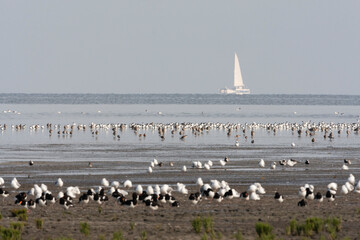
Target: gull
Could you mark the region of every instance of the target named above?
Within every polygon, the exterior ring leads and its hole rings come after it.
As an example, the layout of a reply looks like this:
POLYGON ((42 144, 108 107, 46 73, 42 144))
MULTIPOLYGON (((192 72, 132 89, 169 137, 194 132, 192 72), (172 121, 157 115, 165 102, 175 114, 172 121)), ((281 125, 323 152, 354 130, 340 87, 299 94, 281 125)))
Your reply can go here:
POLYGON ((16 178, 13 178, 11 182, 11 186, 15 189, 17 189, 21 186, 17 180, 16 178))
POLYGON ((126 180, 123 185, 125 188, 131 188, 132 186, 132 182, 130 180, 126 180))
POLYGON ((220 164, 221 166, 225 166, 226 164, 227 163, 223 160, 220 160, 220 164))
POLYGON ((63 182, 61 178, 58 178, 56 182, 55 183, 56 186, 61 187, 63 186, 63 182))
POLYGON ((3 186, 5 182, 3 178, 1 176, 0 179, 0 187, 2 184, 3 186))
POLYGON ((355 178, 353 174, 350 174, 348 178, 348 182, 353 185, 355 185, 355 178))
POLYGON ((265 167, 265 163, 263 159, 262 158, 259 162, 259 166, 263 168, 265 167))
POLYGON ((203 185, 204 185, 203 181, 201 177, 199 177, 196 182, 196 186, 197 185, 201 187, 203 185))
POLYGON ((276 162, 273 162, 271 165, 271 169, 276 169, 276 162))
POLYGON ((137 185, 136 190, 136 194, 141 195, 143 193, 143 189, 141 185, 137 185))
POLYGON ((105 178, 104 177, 101 181, 101 185, 105 187, 108 187, 109 185, 109 181, 105 178))

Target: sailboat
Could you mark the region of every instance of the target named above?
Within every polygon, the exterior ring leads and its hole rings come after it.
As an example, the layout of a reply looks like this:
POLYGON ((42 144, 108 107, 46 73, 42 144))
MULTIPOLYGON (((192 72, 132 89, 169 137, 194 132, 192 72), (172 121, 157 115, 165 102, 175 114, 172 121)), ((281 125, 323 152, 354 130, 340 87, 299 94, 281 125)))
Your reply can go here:
POLYGON ((220 93, 227 94, 238 94, 236 95, 250 94, 250 89, 245 88, 245 86, 243 82, 240 66, 237 54, 235 52, 234 71, 234 88, 228 88, 220 89, 220 93))

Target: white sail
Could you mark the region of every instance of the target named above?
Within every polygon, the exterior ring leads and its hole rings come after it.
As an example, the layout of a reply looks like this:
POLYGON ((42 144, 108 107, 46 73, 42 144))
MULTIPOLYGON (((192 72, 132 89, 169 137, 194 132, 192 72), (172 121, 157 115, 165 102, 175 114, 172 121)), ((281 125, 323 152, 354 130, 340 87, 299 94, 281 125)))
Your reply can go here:
POLYGON ((239 62, 237 54, 235 53, 234 70, 234 87, 237 88, 242 88, 244 87, 244 83, 243 83, 241 71, 239 62))

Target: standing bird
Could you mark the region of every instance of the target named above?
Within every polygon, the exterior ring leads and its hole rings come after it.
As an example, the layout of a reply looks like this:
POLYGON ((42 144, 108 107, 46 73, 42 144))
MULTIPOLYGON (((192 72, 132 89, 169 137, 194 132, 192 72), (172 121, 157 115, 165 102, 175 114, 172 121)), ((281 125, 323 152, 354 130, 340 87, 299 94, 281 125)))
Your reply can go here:
POLYGON ((321 193, 319 191, 315 196, 315 198, 313 198, 319 202, 319 203, 323 202, 323 197, 321 193))
POLYGON ((61 187, 63 186, 63 182, 61 178, 58 178, 56 182, 55 183, 56 186, 61 187))
POLYGON ((34 164, 34 163, 31 159, 29 162, 30 167, 31 166, 35 165, 34 164))
POLYGON ((272 163, 270 168, 272 169, 276 169, 276 164, 277 166, 276 162, 274 162, 272 163))
POLYGON ((276 200, 281 203, 284 201, 282 200, 284 200, 282 195, 281 195, 277 192, 276 191, 274 198, 276 200))
POLYGON ((265 167, 265 163, 263 159, 262 158, 259 162, 259 166, 263 168, 265 167))
POLYGON ((20 187, 21 185, 19 183, 16 178, 13 178, 11 182, 11 186, 15 189, 21 188, 20 187))
POLYGON ((105 178, 104 177, 101 181, 101 185, 105 187, 108 187, 109 185, 109 181, 105 178))

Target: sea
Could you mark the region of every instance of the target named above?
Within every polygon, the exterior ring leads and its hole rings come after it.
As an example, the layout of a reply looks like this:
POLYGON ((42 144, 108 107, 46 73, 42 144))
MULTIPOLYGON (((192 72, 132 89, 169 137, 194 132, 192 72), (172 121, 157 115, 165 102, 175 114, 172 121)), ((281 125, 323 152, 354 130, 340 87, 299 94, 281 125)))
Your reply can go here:
MULTIPOLYGON (((170 130, 165 133, 164 140, 160 138, 157 129, 141 129, 136 133, 128 127, 132 124, 214 123, 247 124, 270 124, 293 123, 301 124, 305 122, 336 124, 358 124, 360 117, 360 95, 289 95, 261 94, 239 95, 201 94, 0 94, 0 175, 9 178, 16 176, 27 181, 29 175, 47 179, 51 181, 50 177, 59 176, 85 176, 89 174, 96 176, 120 175, 129 178, 147 173, 149 163, 156 157, 160 161, 178 163, 178 170, 167 169, 167 178, 171 178, 171 173, 176 172, 175 180, 185 181, 186 177, 178 174, 180 166, 186 165, 190 168, 193 161, 212 161, 217 162, 225 156, 230 156, 233 161, 239 163, 229 167, 233 172, 250 171, 258 171, 258 165, 243 167, 240 162, 258 161, 261 157, 268 161, 275 161, 287 158, 296 158, 301 161, 308 158, 328 158, 330 162, 334 163, 346 157, 356 160, 360 137, 356 134, 345 135, 345 129, 340 133, 334 132, 334 139, 323 139, 323 132, 317 135, 315 144, 305 137, 299 137, 297 133, 288 129, 279 131, 275 134, 263 128, 254 128, 255 136, 252 142, 248 131, 248 138, 235 136, 243 134, 239 131, 228 135, 225 129, 211 130, 200 136, 194 134, 189 130, 185 130, 186 140, 180 140, 178 135, 171 134, 170 130), (74 168, 63 169, 58 166, 24 172, 23 168, 15 168, 30 161, 44 164, 65 163, 74 164, 74 168), (110 129, 99 128, 96 134, 88 128, 92 124, 126 124, 127 128, 115 137, 110 129), (66 125, 88 125, 85 131, 76 130, 72 136, 56 133, 66 125), (97 169, 79 166, 88 162, 101 163, 101 167, 97 169), (48 123, 52 123, 53 133, 49 133, 48 123), (297 151, 291 151, 291 143, 296 145, 297 151), (23 129, 17 130, 15 125, 22 125, 23 129), (234 146, 236 141, 240 143, 239 147, 234 146), (138 136, 146 133, 146 138, 138 136)), ((151 177, 144 177, 143 181, 151 181, 151 177)), ((333 163, 329 168, 336 168, 333 163)), ((219 165, 213 169, 220 169, 219 165)))

